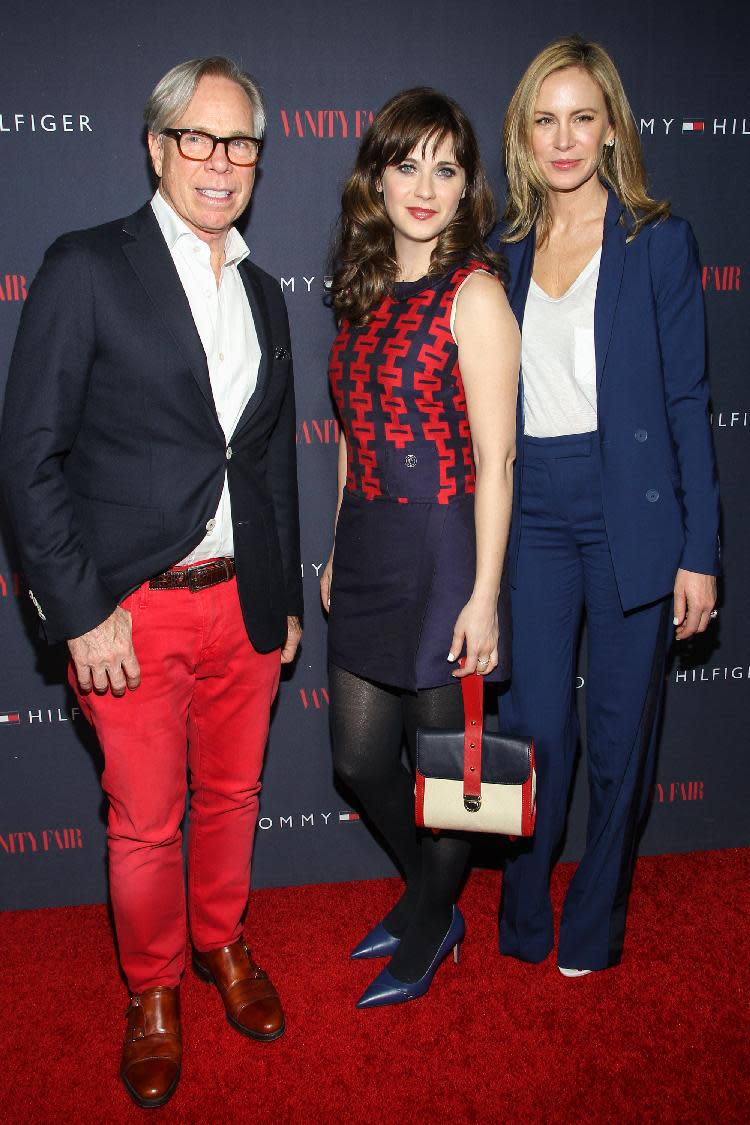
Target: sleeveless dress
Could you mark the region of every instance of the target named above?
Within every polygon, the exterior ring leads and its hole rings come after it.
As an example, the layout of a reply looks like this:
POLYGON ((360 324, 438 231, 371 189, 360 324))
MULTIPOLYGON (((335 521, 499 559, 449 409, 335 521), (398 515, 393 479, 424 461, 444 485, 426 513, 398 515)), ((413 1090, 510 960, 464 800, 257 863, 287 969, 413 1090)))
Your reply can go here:
MULTIPOLYGON (((410 691, 455 683, 447 657, 455 621, 473 590, 476 561, 474 514, 475 471, 465 397, 451 323, 453 301, 463 281, 482 265, 471 261, 441 277, 396 284, 362 328, 343 322, 329 354, 329 380, 347 446, 347 478, 336 532, 328 636, 329 661, 363 678, 410 691)), ((503 575, 498 606, 500 629, 499 666, 486 678, 497 681, 510 675, 510 619, 508 583, 503 575)))

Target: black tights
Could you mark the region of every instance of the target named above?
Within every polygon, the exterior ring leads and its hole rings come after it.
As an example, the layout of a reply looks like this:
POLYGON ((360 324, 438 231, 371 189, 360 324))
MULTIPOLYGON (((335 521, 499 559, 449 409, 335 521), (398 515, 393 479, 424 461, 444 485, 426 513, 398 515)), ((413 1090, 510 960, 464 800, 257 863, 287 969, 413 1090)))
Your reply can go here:
POLYGON ((405 893, 383 921, 389 932, 403 939, 388 968, 401 981, 415 981, 424 974, 451 922, 452 908, 469 859, 470 843, 464 836, 442 833, 437 837, 414 826, 414 775, 404 767, 401 757, 402 738, 405 729, 410 760, 414 762, 417 726, 463 728, 464 720, 460 683, 411 693, 377 684, 332 665, 329 670, 330 708, 335 772, 357 796, 369 818, 388 843, 406 879, 405 893))

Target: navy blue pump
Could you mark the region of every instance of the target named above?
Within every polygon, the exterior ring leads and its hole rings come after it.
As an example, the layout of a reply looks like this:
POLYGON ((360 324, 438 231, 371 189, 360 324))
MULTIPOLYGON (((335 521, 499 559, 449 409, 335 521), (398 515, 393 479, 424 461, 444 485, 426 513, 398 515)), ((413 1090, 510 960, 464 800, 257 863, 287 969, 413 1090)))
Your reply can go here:
POLYGON ((400 944, 400 938, 393 935, 386 929, 381 921, 373 928, 351 952, 350 959, 371 959, 392 956, 400 944))
POLYGON ((425 974, 416 982, 405 982, 395 979, 386 967, 373 981, 358 1000, 356 1007, 363 1008, 391 1005, 417 999, 427 992, 437 969, 452 948, 455 962, 458 963, 460 946, 465 934, 465 926, 464 919, 458 907, 454 905, 451 924, 425 974))

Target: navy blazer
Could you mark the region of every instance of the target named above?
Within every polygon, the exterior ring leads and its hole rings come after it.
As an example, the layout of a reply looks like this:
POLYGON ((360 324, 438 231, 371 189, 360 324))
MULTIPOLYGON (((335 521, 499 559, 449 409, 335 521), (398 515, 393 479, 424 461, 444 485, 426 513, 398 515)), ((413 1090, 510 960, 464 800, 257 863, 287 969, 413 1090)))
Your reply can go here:
POLYGON ((78 636, 103 621, 129 591, 190 553, 201 541, 218 504, 226 473, 230 492, 238 589, 248 635, 258 651, 269 651, 284 644, 288 615, 302 614, 293 379, 286 308, 277 281, 245 260, 239 268, 253 315, 261 352, 256 388, 228 444, 213 401, 206 358, 182 284, 150 204, 128 218, 62 237, 49 249, 25 304, 10 367, 0 445, 0 469, 5 500, 15 528, 26 577, 49 641, 78 636))
MULTIPOLYGON (((705 315, 697 246, 688 222, 674 216, 646 226, 628 243, 630 224, 624 207, 610 190, 606 211, 594 320, 598 408, 598 426, 604 519, 623 611, 655 601, 671 592, 678 567, 709 575, 719 573, 719 494, 709 415, 709 393, 705 367, 705 315)), ((518 243, 499 244, 510 268, 509 300, 521 329, 535 253, 535 231, 518 243)), ((518 491, 522 488, 523 388, 519 388, 516 513, 509 546, 513 577, 519 540, 518 491)), ((497 227, 490 242, 496 248, 503 231, 497 227)))

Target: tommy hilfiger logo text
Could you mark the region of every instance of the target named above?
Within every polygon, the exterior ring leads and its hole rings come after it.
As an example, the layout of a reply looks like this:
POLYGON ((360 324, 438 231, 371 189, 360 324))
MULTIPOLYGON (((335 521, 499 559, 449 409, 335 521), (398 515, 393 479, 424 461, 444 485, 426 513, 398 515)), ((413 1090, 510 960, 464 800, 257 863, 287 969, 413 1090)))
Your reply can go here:
POLYGON ((699 119, 671 118, 653 118, 648 119, 640 117, 640 133, 652 135, 662 132, 666 135, 690 135, 703 136, 708 134, 722 136, 741 135, 750 137, 750 118, 724 117, 707 118, 699 119))
POLYGON ((0 113, 0 133, 38 132, 51 133, 59 131, 67 133, 74 132, 93 132, 89 116, 84 114, 65 114, 58 115, 47 113, 41 115, 32 113, 28 114, 21 113, 5 114, 0 113))
POLYGON ((60 723, 70 721, 75 721, 81 717, 80 709, 74 705, 67 711, 62 708, 46 708, 35 710, 20 711, 16 710, 8 710, 0 711, 0 726, 16 726, 27 723, 60 723))
POLYGON ((739 666, 731 667, 713 667, 709 668, 704 667, 674 671, 674 683, 695 683, 699 682, 708 683, 720 681, 750 679, 750 667, 739 666))
POLYGON ((308 814, 292 814, 275 818, 267 816, 258 818, 258 828, 264 832, 276 827, 283 829, 322 827, 330 827, 336 824, 361 821, 360 815, 354 811, 348 810, 337 813, 331 812, 312 812, 308 814))

